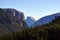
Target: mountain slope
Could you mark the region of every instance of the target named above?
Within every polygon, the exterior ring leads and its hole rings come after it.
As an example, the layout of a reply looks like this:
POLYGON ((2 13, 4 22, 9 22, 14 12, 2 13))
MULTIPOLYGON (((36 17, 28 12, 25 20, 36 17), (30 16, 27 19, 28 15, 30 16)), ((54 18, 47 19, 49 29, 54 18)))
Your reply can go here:
POLYGON ((32 25, 33 26, 40 25, 40 26, 45 24, 49 24, 48 23, 55 19, 55 17, 56 17, 60 16, 60 13, 56 13, 56 14, 49 15, 41 18, 32 25))
POLYGON ((33 26, 32 25, 35 21, 36 20, 32 17, 27 17, 26 22, 29 27, 33 26))

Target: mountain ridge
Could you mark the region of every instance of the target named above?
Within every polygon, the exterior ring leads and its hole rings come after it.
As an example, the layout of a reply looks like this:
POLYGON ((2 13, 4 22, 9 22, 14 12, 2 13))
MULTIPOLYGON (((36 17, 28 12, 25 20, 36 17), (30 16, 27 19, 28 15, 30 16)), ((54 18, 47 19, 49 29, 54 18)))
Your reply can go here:
POLYGON ((50 14, 52 15, 45 16, 36 21, 32 26, 40 25, 40 26, 48 23, 55 19, 55 17, 60 16, 60 13, 56 13, 54 14, 50 14))

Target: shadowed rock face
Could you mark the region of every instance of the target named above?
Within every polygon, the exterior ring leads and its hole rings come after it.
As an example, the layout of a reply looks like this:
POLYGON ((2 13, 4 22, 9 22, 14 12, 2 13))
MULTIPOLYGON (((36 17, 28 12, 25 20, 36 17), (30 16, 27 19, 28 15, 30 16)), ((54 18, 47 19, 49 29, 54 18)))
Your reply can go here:
POLYGON ((0 34, 4 34, 10 32, 22 30, 22 29, 27 28, 27 25, 24 20, 25 20, 24 15, 23 13, 18 11, 14 9, 0 9, 0 34))
POLYGON ((17 9, 8 8, 7 9, 3 9, 4 11, 10 15, 15 16, 15 17, 21 19, 19 20, 23 21, 25 17, 24 18, 24 13, 16 10, 17 9))

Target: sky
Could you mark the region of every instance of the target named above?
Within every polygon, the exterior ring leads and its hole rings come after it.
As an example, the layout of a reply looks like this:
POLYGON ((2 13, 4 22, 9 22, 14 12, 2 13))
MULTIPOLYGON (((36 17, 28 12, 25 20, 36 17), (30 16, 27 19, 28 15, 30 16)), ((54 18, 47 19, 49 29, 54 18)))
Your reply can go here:
POLYGON ((60 0, 0 0, 0 8, 13 8, 23 12, 25 16, 26 19, 28 17, 26 16, 31 16, 35 18, 37 20, 41 18, 42 17, 47 16, 45 15, 50 15, 55 13, 60 12, 60 0))

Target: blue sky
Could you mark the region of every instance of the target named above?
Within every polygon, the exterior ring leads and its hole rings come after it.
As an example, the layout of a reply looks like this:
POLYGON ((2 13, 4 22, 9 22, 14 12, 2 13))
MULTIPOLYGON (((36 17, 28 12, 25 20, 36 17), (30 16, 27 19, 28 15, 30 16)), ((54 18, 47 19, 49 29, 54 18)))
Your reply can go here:
POLYGON ((48 15, 54 14, 55 13, 60 12, 60 0, 0 0, 0 8, 14 8, 20 11, 24 12, 25 16, 25 17, 30 16, 34 17, 36 20, 37 20, 42 17, 48 15))

